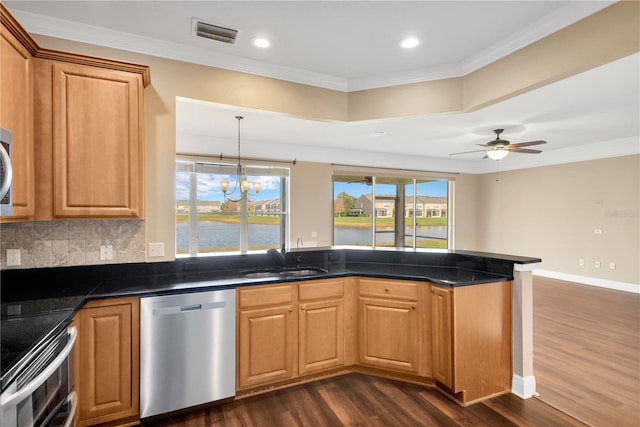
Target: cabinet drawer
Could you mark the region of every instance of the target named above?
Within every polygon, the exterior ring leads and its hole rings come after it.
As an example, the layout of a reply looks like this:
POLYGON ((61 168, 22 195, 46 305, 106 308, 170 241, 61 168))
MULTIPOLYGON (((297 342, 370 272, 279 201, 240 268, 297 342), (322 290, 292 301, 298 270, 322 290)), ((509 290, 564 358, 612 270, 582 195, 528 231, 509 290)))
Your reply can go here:
POLYGON ((371 279, 361 279, 359 281, 359 292, 361 296, 367 296, 387 298, 394 298, 406 300, 417 300, 417 283, 402 281, 371 279))
POLYGON ((238 290, 238 299, 240 308, 259 307, 286 304, 291 304, 293 301, 293 289, 292 285, 269 285, 262 287, 253 287, 241 289, 238 290))
POLYGON ((299 301, 305 301, 319 299, 338 299, 343 297, 344 293, 344 279, 337 279, 335 280, 326 280, 303 282, 299 284, 299 301))

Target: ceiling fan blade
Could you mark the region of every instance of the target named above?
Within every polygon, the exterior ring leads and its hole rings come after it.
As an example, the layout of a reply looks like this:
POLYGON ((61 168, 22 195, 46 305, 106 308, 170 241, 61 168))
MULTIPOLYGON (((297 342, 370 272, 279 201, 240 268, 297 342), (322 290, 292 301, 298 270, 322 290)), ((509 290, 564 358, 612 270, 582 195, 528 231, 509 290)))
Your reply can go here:
POLYGON ((470 151, 464 152, 452 153, 448 155, 456 155, 472 153, 487 151, 485 150, 473 150, 475 151, 470 151))
POLYGON ((533 154, 537 154, 542 152, 541 150, 537 150, 529 149, 514 147, 515 148, 510 148, 509 151, 513 152, 524 153, 533 154))
POLYGON ((536 141, 523 142, 521 143, 511 144, 510 147, 521 147, 532 146, 537 145, 546 144, 547 142, 543 140, 538 140, 536 141))

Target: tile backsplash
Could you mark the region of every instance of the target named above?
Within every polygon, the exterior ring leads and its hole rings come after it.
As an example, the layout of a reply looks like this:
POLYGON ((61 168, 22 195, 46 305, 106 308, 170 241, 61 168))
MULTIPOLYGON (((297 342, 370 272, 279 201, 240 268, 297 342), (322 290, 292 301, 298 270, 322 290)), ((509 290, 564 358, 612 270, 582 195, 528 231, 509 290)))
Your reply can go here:
POLYGON ((5 269, 71 266, 145 262, 145 224, 143 220, 74 220, 72 221, 59 221, 10 223, 0 225, 0 268, 5 269), (7 249, 20 249, 20 266, 7 266, 7 249), (102 245, 111 245, 113 260, 100 260, 100 249, 102 245))

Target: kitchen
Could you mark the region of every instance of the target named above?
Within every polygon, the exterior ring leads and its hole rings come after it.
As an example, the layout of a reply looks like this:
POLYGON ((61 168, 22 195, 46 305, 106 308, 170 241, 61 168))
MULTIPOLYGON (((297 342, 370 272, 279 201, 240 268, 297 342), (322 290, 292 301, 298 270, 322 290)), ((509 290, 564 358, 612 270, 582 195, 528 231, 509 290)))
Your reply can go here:
MULTIPOLYGON (((151 71, 151 84, 144 92, 146 146, 145 156, 146 215, 144 221, 126 220, 135 231, 128 235, 132 242, 127 248, 130 261, 140 261, 141 223, 144 244, 164 242, 164 255, 147 261, 172 261, 174 244, 173 177, 176 126, 175 97, 207 100, 222 104, 248 107, 332 120, 343 120, 347 95, 343 92, 332 91, 254 76, 148 56, 38 36, 38 43, 48 48, 82 53, 148 65, 151 71), (249 88, 244 91, 224 91, 202 84, 212 78, 238 87, 249 88), (290 94, 286 104, 269 95, 274 91, 290 94), (267 94, 262 98, 250 94, 267 94), (190 76, 184 80, 176 76, 190 76), (312 104, 305 99, 314 99, 312 104)), ((529 188, 531 197, 544 199, 545 193, 538 187, 553 188, 555 183, 562 182, 563 166, 551 166, 543 170, 552 172, 548 178, 540 170, 503 172, 497 184, 493 172, 482 175, 464 174, 456 175, 456 207, 454 221, 456 229, 456 248, 480 249, 491 252, 532 254, 542 257, 545 270, 597 277, 623 283, 638 283, 632 267, 637 256, 637 242, 629 241, 633 228, 616 243, 605 233, 602 244, 609 245, 620 267, 614 271, 581 270, 566 255, 552 252, 543 242, 538 243, 523 234, 520 224, 505 223, 501 209, 509 209, 509 217, 516 217, 535 222, 539 218, 517 207, 527 205, 527 195, 521 195, 521 188, 529 188), (481 187, 483 191, 483 200, 476 195, 481 187), (505 204, 508 199, 517 202, 505 204)), ((331 245, 331 203, 319 205, 316 200, 331 200, 331 163, 301 161, 292 169, 291 186, 292 201, 291 236, 302 236, 303 240, 312 241, 311 232, 316 231, 319 248, 331 245), (318 187, 323 178, 327 185, 318 187)), ((571 167, 603 195, 609 209, 626 209, 626 199, 634 196, 633 172, 637 173, 637 159, 592 160, 591 168, 584 171, 577 165, 571 167), (629 182, 620 195, 608 195, 610 182, 594 182, 592 175, 604 175, 615 181, 629 182)), ((376 94, 356 93, 348 99, 354 118, 366 113, 365 119, 383 116, 385 111, 357 112, 358 97, 376 94)), ((493 94, 484 93, 464 108, 472 109, 487 102, 493 94)), ((573 208, 577 217, 586 209, 587 200, 573 208)), ((425 161, 419 168, 440 170, 441 166, 425 161)), ((586 258, 600 257, 596 248, 586 258)), ((399 114, 416 114, 414 110, 399 114)), ((559 229, 557 236, 567 231, 559 229)), ((598 201, 588 200, 590 206, 598 201)), ((447 106, 429 106, 442 109, 447 106)))

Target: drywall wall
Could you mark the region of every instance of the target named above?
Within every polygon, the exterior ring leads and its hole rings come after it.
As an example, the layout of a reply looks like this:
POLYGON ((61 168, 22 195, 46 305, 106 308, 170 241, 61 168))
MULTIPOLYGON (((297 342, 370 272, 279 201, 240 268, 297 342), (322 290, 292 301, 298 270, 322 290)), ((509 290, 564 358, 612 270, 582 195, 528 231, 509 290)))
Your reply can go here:
POLYGON ((498 181, 495 173, 478 176, 478 250, 538 257, 543 259, 540 269, 564 274, 625 283, 636 286, 640 292, 640 230, 639 206, 640 184, 640 156, 635 155, 513 171, 500 173, 498 181), (584 260, 584 266, 579 265, 580 258, 584 260), (600 262, 600 268, 595 267, 596 260, 600 262), (611 262, 615 263, 615 269, 610 269, 611 262))

